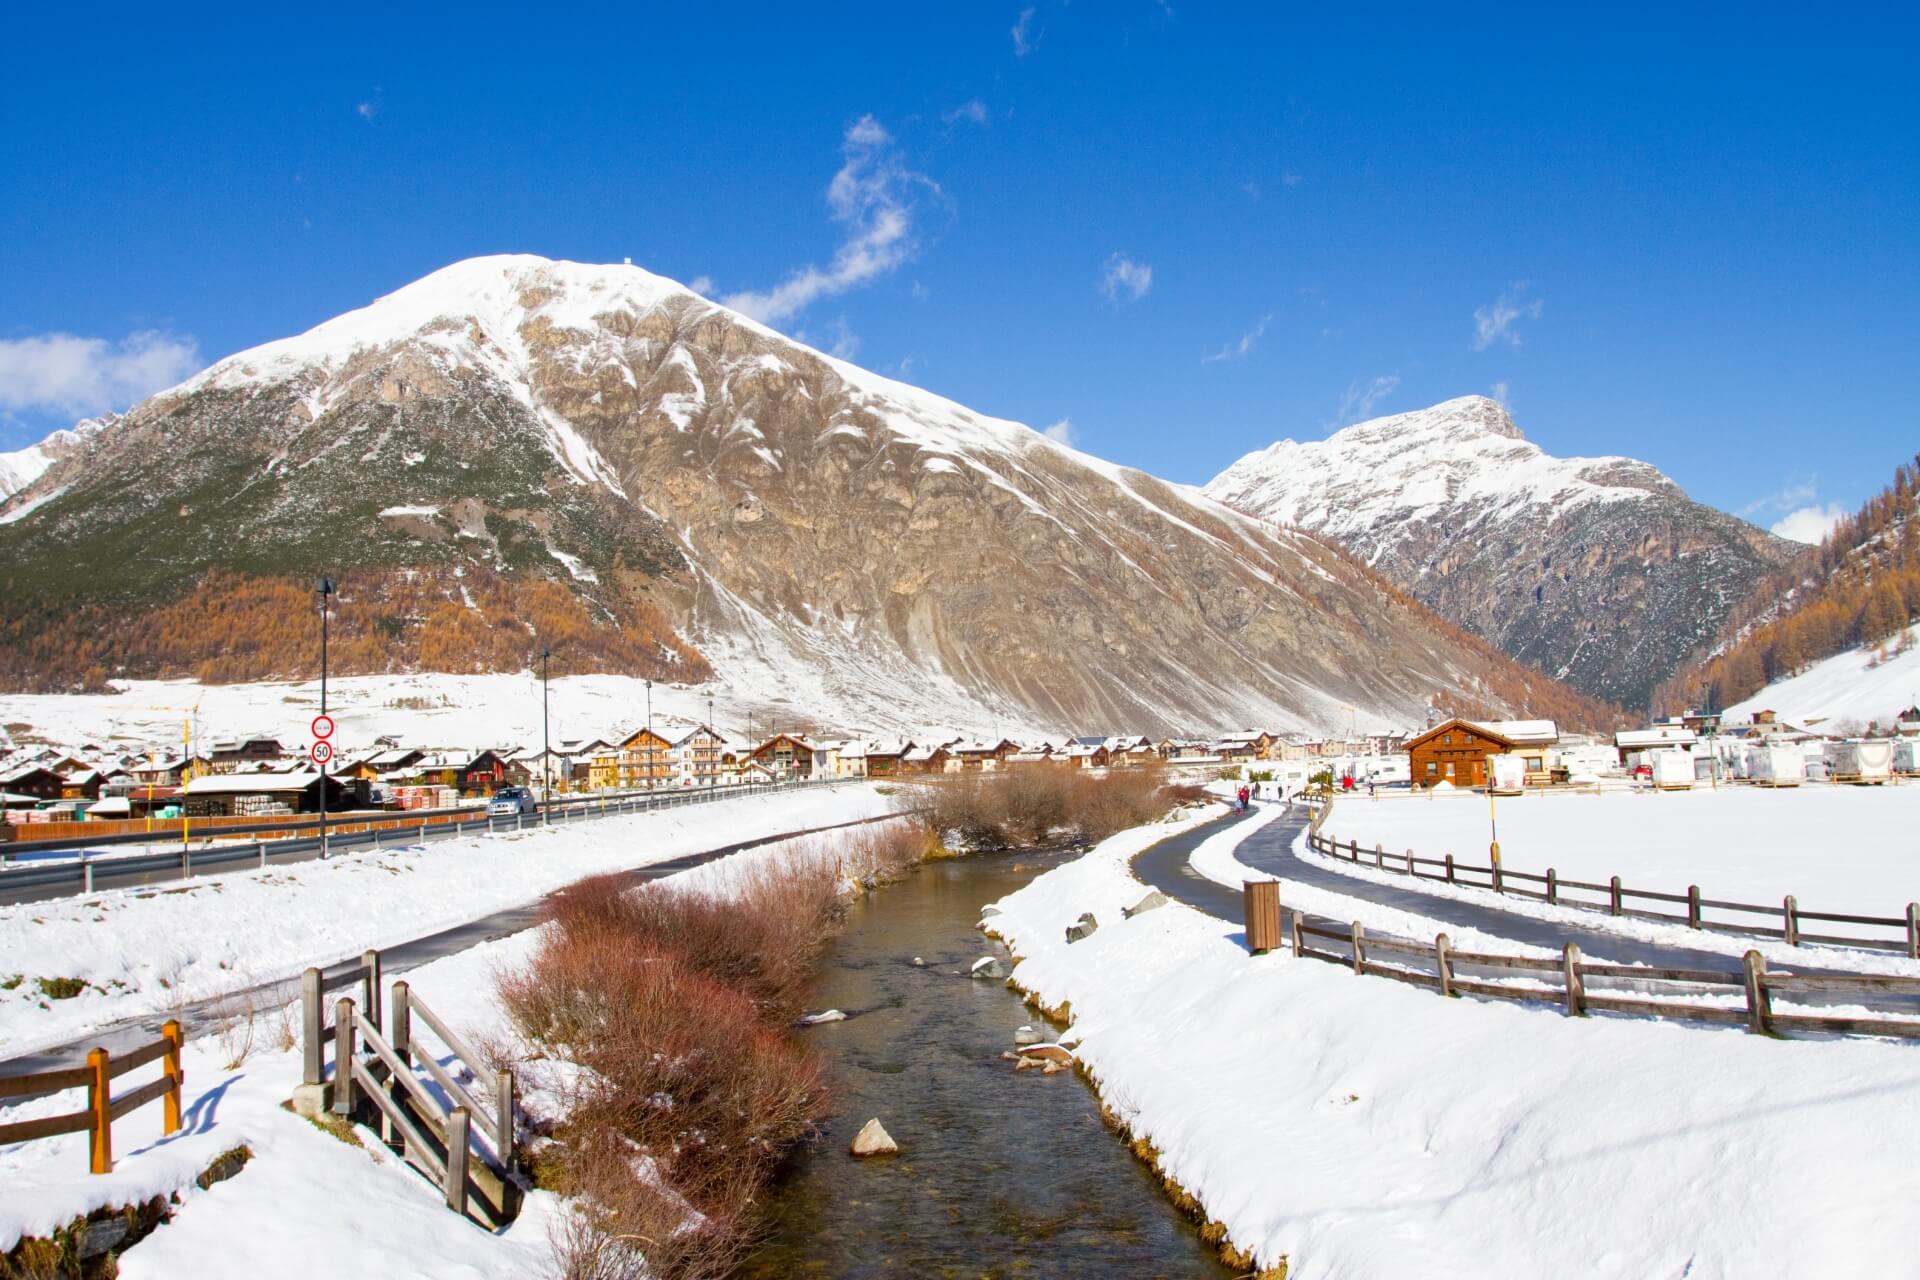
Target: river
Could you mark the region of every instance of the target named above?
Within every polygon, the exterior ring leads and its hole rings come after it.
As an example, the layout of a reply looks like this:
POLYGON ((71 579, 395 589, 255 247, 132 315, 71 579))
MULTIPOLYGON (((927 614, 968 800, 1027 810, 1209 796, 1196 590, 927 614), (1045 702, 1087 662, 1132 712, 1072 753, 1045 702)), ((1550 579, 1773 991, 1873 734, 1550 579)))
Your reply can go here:
POLYGON ((781 1277, 1226 1277, 1232 1274, 1169 1202, 1155 1179, 1100 1120, 1097 1098, 1077 1073, 1016 1072, 1002 1057, 1020 1024, 1031 1022, 1050 1039, 1053 1033, 1002 981, 970 981, 965 968, 984 953, 1006 954, 975 930, 981 906, 1006 895, 1078 851, 1027 852, 930 863, 855 903, 815 982, 812 1008, 840 1008, 850 1019, 802 1031, 829 1060, 836 1074, 836 1107, 819 1145, 792 1158, 771 1195, 771 1237, 740 1274, 753 1280, 781 1277), (846 1154, 855 1131, 877 1116, 902 1149, 898 1157, 861 1161, 846 1154))

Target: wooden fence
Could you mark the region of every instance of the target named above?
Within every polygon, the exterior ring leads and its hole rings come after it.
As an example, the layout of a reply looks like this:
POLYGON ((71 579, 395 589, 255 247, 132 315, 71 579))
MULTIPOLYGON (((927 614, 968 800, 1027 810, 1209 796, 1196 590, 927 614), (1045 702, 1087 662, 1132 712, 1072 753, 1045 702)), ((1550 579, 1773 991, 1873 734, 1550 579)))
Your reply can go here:
POLYGON ((1908 903, 1902 916, 1866 916, 1800 909, 1794 895, 1785 896, 1782 906, 1763 906, 1704 897, 1698 885, 1689 885, 1685 894, 1626 888, 1616 875, 1606 885, 1560 878, 1552 867, 1543 875, 1459 862, 1451 854, 1441 859, 1418 857, 1410 850, 1398 855, 1386 853, 1377 842, 1372 851, 1363 851, 1355 839, 1345 842, 1319 834, 1318 822, 1324 820, 1325 809, 1309 832, 1309 845, 1315 852, 1406 876, 1622 917, 1672 922, 1707 931, 1782 939, 1790 945, 1817 943, 1900 952, 1920 960, 1920 903, 1908 903), (1809 932, 1804 923, 1849 925, 1898 932, 1896 939, 1809 932), (1707 920, 1708 910, 1779 919, 1778 928, 1753 921, 1707 920), (1681 911, 1631 906, 1629 899, 1680 906, 1681 911))
POLYGON ((87 1089, 87 1105, 81 1110, 0 1126, 0 1145, 88 1131, 90 1171, 101 1175, 113 1170, 111 1122, 157 1098, 164 1099, 162 1135, 171 1135, 181 1128, 181 1097, 184 1075, 181 1064, 183 1037, 178 1021, 167 1021, 158 1040, 115 1058, 104 1047, 90 1050, 85 1066, 0 1078, 0 1099, 32 1096, 79 1088, 87 1089), (163 1062, 161 1077, 114 1098, 111 1081, 155 1060, 163 1062))
POLYGON ((317 967, 306 970, 302 982, 304 1045, 302 1090, 314 1107, 378 1128, 383 1140, 441 1190, 448 1208, 493 1228, 517 1217, 521 1196, 515 1158, 515 1085, 511 1071, 486 1069, 483 1058, 401 981, 393 982, 390 999, 383 1002, 378 953, 369 951, 358 969, 327 981, 317 967), (348 996, 335 999, 329 1024, 324 994, 334 986, 359 984, 361 1004, 348 996), (333 1058, 330 1079, 325 1058, 330 1045, 333 1058), (438 1039, 439 1049, 421 1034, 424 1029, 438 1039))

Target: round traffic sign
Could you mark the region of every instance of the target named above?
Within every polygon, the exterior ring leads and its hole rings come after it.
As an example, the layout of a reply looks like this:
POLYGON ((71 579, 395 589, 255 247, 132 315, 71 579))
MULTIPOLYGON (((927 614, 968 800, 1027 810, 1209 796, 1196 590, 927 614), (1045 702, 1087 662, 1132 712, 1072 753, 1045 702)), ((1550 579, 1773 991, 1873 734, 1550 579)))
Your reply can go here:
POLYGON ((322 740, 314 743, 310 750, 311 757, 316 764, 326 765, 333 757, 333 748, 329 742, 322 740))
POLYGON ((335 723, 331 717, 323 713, 315 717, 311 725, 312 732, 315 738, 324 740, 331 737, 335 727, 335 723))

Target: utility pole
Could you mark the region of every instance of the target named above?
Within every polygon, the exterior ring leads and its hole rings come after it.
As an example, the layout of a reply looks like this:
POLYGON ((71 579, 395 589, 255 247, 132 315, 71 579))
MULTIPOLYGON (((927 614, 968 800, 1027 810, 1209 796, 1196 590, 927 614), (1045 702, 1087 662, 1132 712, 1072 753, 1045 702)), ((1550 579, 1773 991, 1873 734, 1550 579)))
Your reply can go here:
MULTIPOLYGON (((320 597, 320 610, 322 627, 321 680, 321 696, 320 715, 325 716, 328 710, 328 618, 330 597, 335 591, 336 584, 329 577, 321 576, 315 585, 320 597)), ((328 794, 328 770, 326 761, 319 761, 320 842, 320 858, 325 861, 329 855, 329 840, 327 824, 328 794)))
POLYGON ((647 783, 649 793, 654 789, 654 758, 656 754, 651 726, 651 697, 652 679, 645 680, 647 708, 646 721, 646 741, 647 783))
POLYGON ((550 646, 543 643, 539 654, 542 664, 541 679, 542 685, 543 733, 543 781, 541 799, 542 824, 546 825, 550 820, 551 778, 551 757, 549 715, 549 693, 548 689, 550 646))
POLYGON ((711 691, 707 698, 708 717, 705 727, 709 739, 708 782, 710 787, 714 785, 717 779, 718 761, 720 750, 719 736, 713 725, 713 699, 711 691))

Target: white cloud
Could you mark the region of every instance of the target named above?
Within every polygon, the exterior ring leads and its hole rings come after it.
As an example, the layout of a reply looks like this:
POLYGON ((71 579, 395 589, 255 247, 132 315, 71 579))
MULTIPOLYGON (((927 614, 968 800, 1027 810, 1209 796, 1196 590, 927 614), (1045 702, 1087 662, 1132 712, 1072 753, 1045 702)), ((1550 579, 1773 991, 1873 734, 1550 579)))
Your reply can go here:
POLYGON ((1115 302, 1136 301, 1151 289, 1153 270, 1150 265, 1135 262, 1123 253, 1117 252, 1109 257, 1104 266, 1101 289, 1108 299, 1115 302))
POLYGON ((1543 309, 1542 299, 1521 302, 1521 295, 1526 291, 1527 283, 1521 280, 1502 293, 1494 302, 1474 311, 1475 333, 1472 345, 1475 351, 1484 350, 1500 340, 1514 346, 1520 345, 1520 336, 1515 326, 1521 319, 1539 319, 1543 309))
POLYGON ((1243 334, 1236 342, 1230 343, 1215 352, 1201 356, 1202 363, 1212 363, 1242 358, 1248 354, 1263 335, 1272 318, 1272 313, 1268 313, 1260 318, 1254 327, 1243 334))
POLYGON ((907 168, 901 161, 890 134, 869 114, 849 125, 842 142, 843 163, 829 184, 827 198, 832 219, 846 227, 846 236, 828 267, 806 266, 769 291, 735 293, 722 300, 726 305, 764 323, 778 323, 795 315, 818 298, 839 294, 892 272, 915 252, 916 191, 923 190, 939 195, 941 190, 932 180, 907 168))
POLYGON ((370 100, 359 102, 354 110, 362 119, 370 121, 377 115, 379 108, 377 102, 370 100))
POLYGON ((139 331, 116 343, 104 339, 59 333, 0 340, 0 411, 46 411, 79 416, 122 408, 177 383, 204 365, 193 339, 155 331, 139 331))
POLYGON ((1745 505, 1739 512, 1742 517, 1750 519, 1763 515, 1785 513, 1814 503, 1818 493, 1817 475, 1806 479, 1793 478, 1779 491, 1765 495, 1745 505))
POLYGON ((1849 513, 1838 503, 1829 503, 1824 506, 1812 505, 1794 510, 1772 525, 1770 531, 1777 536, 1801 543, 1817 544, 1849 513))
POLYGON ((1075 429, 1070 419, 1062 418, 1043 429, 1041 434, 1058 443, 1070 447, 1075 444, 1077 437, 1075 429))
POLYGON ((1510 384, 1504 379, 1493 384, 1490 390, 1493 399, 1504 408, 1510 408, 1510 384))
POLYGON ((1031 28, 1036 8, 1029 6, 1021 11, 1011 33, 1016 57, 1025 57, 1038 43, 1039 35, 1032 32, 1031 28))
POLYGON ((714 289, 714 282, 710 276, 702 274, 687 282, 687 288, 697 294, 704 296, 710 295, 714 289))
POLYGON ((1358 381, 1351 383, 1343 396, 1336 420, 1336 425, 1346 425, 1363 420, 1370 416, 1374 407, 1392 393, 1401 381, 1397 374, 1376 376, 1364 384, 1358 381))
POLYGON ((941 113, 943 122, 950 125, 961 120, 966 120, 972 123, 983 125, 988 122, 988 112, 984 102, 974 99, 941 113))

